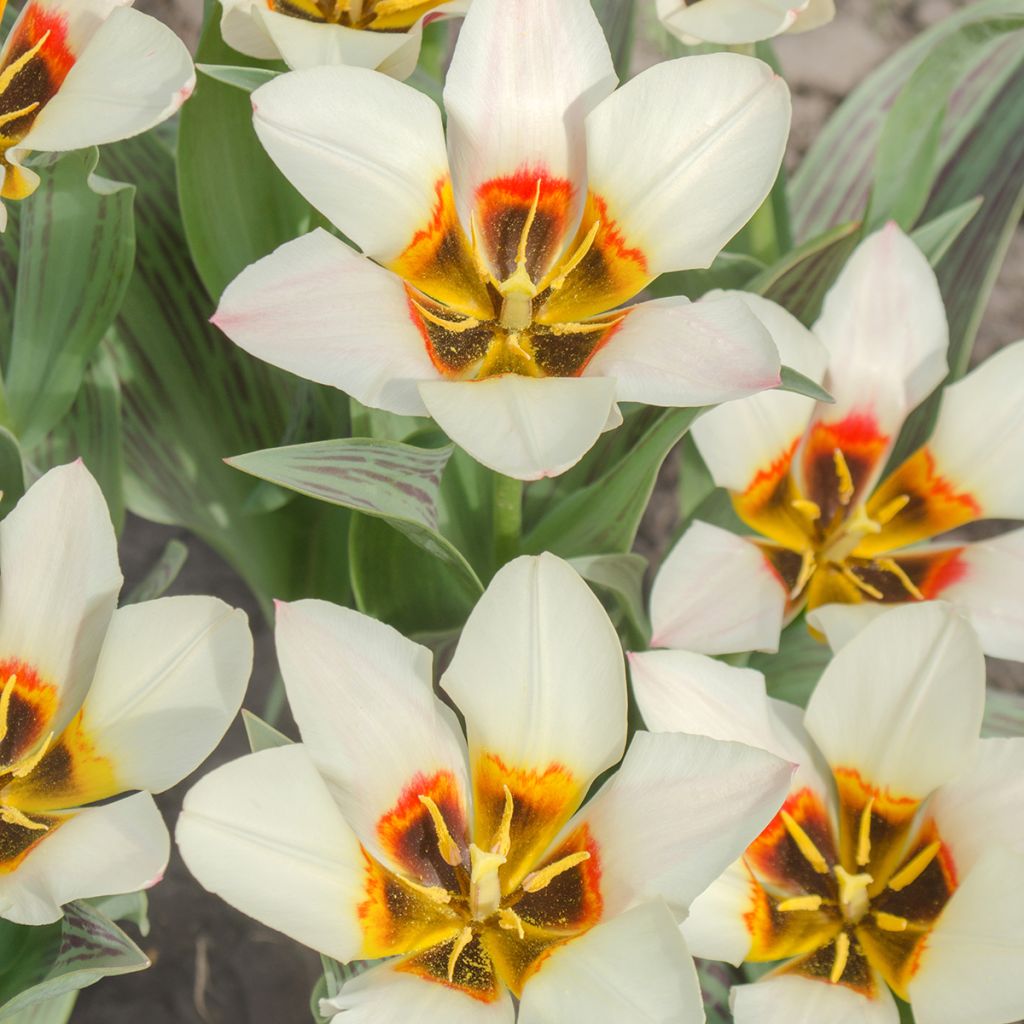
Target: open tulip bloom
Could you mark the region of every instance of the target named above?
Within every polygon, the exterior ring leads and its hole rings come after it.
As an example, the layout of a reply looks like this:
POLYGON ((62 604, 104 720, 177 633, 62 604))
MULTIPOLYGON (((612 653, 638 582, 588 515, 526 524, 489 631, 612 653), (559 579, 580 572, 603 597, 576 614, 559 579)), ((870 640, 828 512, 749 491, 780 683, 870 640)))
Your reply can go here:
POLYGON ((985 662, 974 631, 952 606, 937 602, 888 610, 837 652, 811 699, 801 725, 799 709, 766 697, 761 675, 685 651, 659 651, 631 656, 633 684, 644 719, 652 730, 680 730, 760 745, 801 763, 790 794, 778 816, 735 864, 694 903, 683 930, 695 954, 732 963, 785 961, 758 982, 732 990, 736 1024, 897 1024, 901 1017, 889 990, 911 1003, 917 1024, 1011 1024, 1024 1016, 1024 752, 1024 739, 978 739, 985 698, 985 662))
POLYGON ((894 224, 863 241, 828 295, 813 335, 778 306, 751 295, 743 298, 771 330, 784 362, 825 385, 837 402, 828 406, 791 394, 759 395, 708 412, 693 426, 692 435, 716 483, 729 490, 736 513, 756 535, 746 538, 697 522, 666 560, 652 591, 653 645, 715 653, 777 648, 780 626, 806 608, 815 624, 854 630, 889 604, 940 598, 965 608, 990 655, 1024 660, 1024 603, 1019 584, 1024 555, 1024 529, 979 542, 946 539, 920 543, 979 519, 1024 519, 1024 341, 1002 349, 959 382, 946 388, 931 439, 899 465, 887 471, 886 464, 905 418, 945 377, 948 330, 937 282, 923 255, 894 224), (723 597, 713 601, 706 587, 709 578, 723 597))
POLYGON ((252 645, 245 614, 211 597, 171 597, 115 608, 121 583, 114 532, 100 489, 81 462, 51 470, 33 485, 0 526, 0 916, 20 924, 41 925, 60 919, 62 905, 75 899, 129 892, 154 883, 162 875, 169 852, 169 835, 150 793, 161 792, 184 778, 211 752, 237 712, 251 668, 252 645), (110 801, 133 789, 141 792, 110 801))
POLYGON ((752 43, 774 37, 785 32, 798 33, 818 28, 832 21, 835 15, 834 0, 657 0, 658 15, 666 29, 685 43, 692 45, 704 42, 735 45, 752 43))
POLYGON ((603 431, 620 423, 617 401, 700 407, 778 385, 779 359, 768 332, 733 295, 695 303, 675 297, 617 309, 664 271, 707 266, 764 199, 777 174, 789 126, 789 91, 764 63, 730 53, 686 58, 654 66, 618 90, 608 47, 588 0, 476 0, 465 19, 446 84, 447 148, 438 107, 420 92, 378 74, 352 67, 319 68, 282 75, 253 93, 256 132, 279 168, 364 254, 322 230, 304 236, 248 268, 226 289, 214 322, 248 352, 302 376, 338 387, 367 405, 406 415, 431 415, 453 440, 488 467, 523 480, 560 473, 578 461, 603 431))
POLYGON ((261 59, 283 59, 293 70, 337 63, 372 68, 399 79, 407 78, 415 70, 421 46, 423 27, 431 21, 464 13, 470 0, 288 0, 222 0, 221 30, 224 40, 239 52, 261 59))
POLYGON ((261 751, 212 772, 188 793, 176 833, 183 858, 201 883, 251 915, 337 960, 395 957, 350 981, 320 1011, 347 1021, 513 1021, 517 1015, 509 992, 520 999, 520 1022, 703 1021, 695 970, 676 926, 691 901, 732 861, 775 814, 789 786, 792 765, 764 751, 702 737, 637 734, 618 772, 581 808, 591 783, 620 759, 626 739, 626 685, 621 647, 610 621, 594 595, 568 565, 551 555, 519 558, 499 572, 473 611, 441 685, 466 717, 468 748, 453 712, 432 693, 430 653, 389 627, 348 609, 311 599, 277 607, 276 642, 284 681, 303 742, 261 751))
MULTIPOLYGON (((0 53, 0 231, 6 226, 7 213, 2 199, 19 200, 33 194, 40 177, 21 163, 30 152, 62 152, 113 142, 139 134, 171 116, 191 93, 195 82, 194 68, 186 47, 172 31, 153 18, 136 11, 123 0, 30 0, 22 11, 0 53)), ((7 1, 0 0, 0 15, 7 1)))

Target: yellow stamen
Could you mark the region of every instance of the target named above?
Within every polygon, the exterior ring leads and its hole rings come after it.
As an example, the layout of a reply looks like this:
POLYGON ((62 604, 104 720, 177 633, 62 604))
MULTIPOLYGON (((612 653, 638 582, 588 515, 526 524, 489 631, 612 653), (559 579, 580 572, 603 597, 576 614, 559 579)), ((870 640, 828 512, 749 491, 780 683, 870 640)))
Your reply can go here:
POLYGON ((818 895, 807 895, 805 896, 789 898, 777 904, 776 909, 783 913, 803 911, 815 911, 819 910, 823 902, 823 898, 818 895))
POLYGON ((418 797, 421 804, 428 810, 434 826, 438 844, 439 851, 443 860, 452 867, 462 864, 462 853, 458 845, 452 837, 440 810, 432 799, 424 795, 418 797))
POLYGON ((403 877, 402 882, 405 886, 426 897, 432 901, 441 904, 448 904, 451 900, 451 894, 443 886, 425 886, 403 877))
POLYGON ((16 675, 11 674, 7 680, 0 695, 0 743, 5 739, 8 731, 10 703, 14 687, 16 683, 16 675))
POLYGON ((511 845, 510 831, 514 808, 513 796, 508 786, 504 784, 505 803, 502 818, 491 847, 492 852, 504 858, 508 855, 511 845))
POLYGON ((0 93, 5 92, 13 80, 26 65, 38 55, 52 33, 48 29, 33 46, 8 65, 0 75, 0 93))
POLYGON ((563 323, 550 325, 549 329, 552 334, 559 335, 567 335, 603 332, 612 329, 625 318, 621 317, 613 321, 605 321, 593 323, 563 323))
POLYGON ((0 819, 9 824, 19 826, 26 829, 33 830, 46 830, 49 826, 47 824, 34 821, 24 815, 21 811, 14 807, 3 804, 0 808, 0 819))
POLYGON ((39 102, 34 102, 23 108, 1 115, 0 116, 0 128, 34 112, 40 106, 39 102))
POLYGON ((821 515, 821 510, 819 505, 814 501, 807 499, 793 499, 790 504, 793 508, 811 523, 817 521, 821 515))
POLYGON ((906 930, 908 926, 908 919, 881 911, 874 911, 874 917, 878 927, 885 931, 896 932, 902 932, 906 930))
POLYGON ((827 862, 810 837, 788 812, 784 810, 781 813, 781 818, 788 833, 805 859, 809 862, 815 871, 820 874, 828 873, 829 868, 827 862))
POLYGON ((449 956, 447 968, 447 977, 449 982, 453 982, 455 970, 459 959, 462 953, 473 938, 473 931, 471 927, 467 925, 462 930, 457 937, 452 950, 449 956))
POLYGON ((889 888, 897 892, 901 891, 917 880, 938 854, 942 845, 940 841, 935 841, 921 851, 899 871, 895 874, 889 882, 889 888))
POLYGON ((838 984, 842 978, 848 964, 850 949, 850 939, 846 932, 841 932, 835 940, 835 957, 830 974, 830 980, 832 984, 838 984))
POLYGON ((500 908, 498 912, 498 919, 499 927, 504 930, 515 931, 520 940, 525 939, 525 933, 522 920, 511 908, 500 908))
POLYGON ((436 315, 414 300, 414 304, 417 310, 425 320, 454 333, 461 333, 480 327, 480 321, 473 318, 466 318, 462 320, 449 320, 436 315))
POLYGON ((23 778, 31 774, 43 759, 46 754, 54 735, 55 734, 51 731, 37 751, 29 758, 21 762, 17 767, 13 769, 12 774, 15 778, 23 778))
POLYGON ((839 502, 845 506, 849 504, 855 492, 854 482, 847 462, 841 448, 835 448, 833 454, 834 464, 839 483, 839 502))
POLYGON ((875 800, 873 795, 869 800, 862 813, 859 824, 856 860, 858 866, 865 866, 870 862, 871 840, 870 836, 872 820, 872 813, 875 800))
POLYGON ((884 595, 879 590, 862 579, 846 564, 843 564, 838 567, 841 575, 850 582, 858 589, 869 596, 877 600, 882 600, 884 595))
POLYGON ((917 586, 913 582, 902 567, 893 559, 888 558, 876 559, 876 564, 879 568, 889 572, 896 577, 906 590, 917 600, 925 600, 924 596, 917 586))
POLYGON ((517 271, 521 269, 525 271, 527 258, 527 249, 529 236, 537 214, 542 186, 542 180, 538 179, 536 184, 535 195, 521 233, 516 259, 517 271))
POLYGON ((888 523, 908 505, 910 501, 910 496, 905 494, 897 497, 886 504, 876 515, 876 520, 879 524, 884 525, 888 523))
POLYGON ((527 875, 523 881, 522 888, 526 893, 535 893, 547 887, 555 878, 569 870, 590 859, 590 853, 586 851, 579 851, 563 858, 546 867, 527 875))
POLYGON ((817 567, 817 563, 813 551, 809 548, 802 552, 802 560, 797 579, 790 593, 790 598, 795 599, 800 595, 813 575, 817 567))
POLYGON ((549 286, 552 291, 557 291, 564 285, 567 278, 580 264, 591 248, 601 225, 601 221, 596 221, 591 227, 583 241, 570 258, 560 264, 555 275, 550 282, 541 282, 540 291, 549 286))

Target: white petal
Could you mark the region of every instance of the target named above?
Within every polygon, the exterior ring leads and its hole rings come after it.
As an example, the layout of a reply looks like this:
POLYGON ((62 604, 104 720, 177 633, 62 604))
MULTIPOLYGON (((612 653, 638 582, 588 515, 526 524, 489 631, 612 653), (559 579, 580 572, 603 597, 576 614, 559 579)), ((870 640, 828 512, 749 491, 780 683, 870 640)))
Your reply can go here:
POLYGON ((744 44, 771 38, 789 29, 796 21, 800 8, 806 5, 807 0, 795 3, 791 0, 702 0, 698 4, 684 0, 658 0, 658 13, 665 28, 684 42, 695 40, 725 44, 744 44))
POLYGON ((747 923, 748 916, 754 908, 752 880, 741 860, 732 865, 691 903, 688 916, 681 926, 681 930, 694 955, 707 959, 723 961, 738 966, 745 960, 752 946, 752 938, 747 923))
POLYGON ((477 189, 489 180, 523 171, 568 180, 575 190, 574 209, 578 209, 586 176, 583 122, 587 113, 614 89, 616 78, 605 36, 587 0, 474 0, 463 26, 447 77, 444 95, 457 206, 466 225, 475 208, 477 189))
POLYGON ((909 993, 916 1024, 1012 1024, 1024 1015, 1024 887, 1019 883, 1024 869, 1024 856, 993 846, 959 885, 928 938, 916 976, 910 982, 909 993))
POLYGON ((587 375, 613 377, 617 382, 617 400, 643 402, 651 405, 684 407, 710 405, 742 398, 779 384, 780 356, 767 330, 742 302, 732 297, 716 297, 691 303, 679 296, 647 302, 633 308, 586 368, 587 375))
POLYGON ((556 949, 524 986, 518 1024, 565 1024, 570 1021, 585 1021, 589 1024, 695 1024, 703 1020, 703 1008, 695 966, 670 912, 660 902, 650 902, 632 909, 556 949))
POLYGON ((48 727, 58 732, 78 710, 90 682, 122 581, 117 556, 116 539, 105 500, 95 480, 81 461, 50 470, 30 488, 0 527, 0 660, 24 661, 61 693, 58 720, 48 727))
POLYGON ((658 571, 651 593, 652 646, 675 648, 709 654, 718 654, 758 650, 777 651, 787 597, 785 586, 758 547, 746 539, 706 523, 695 521, 678 541, 658 571))
POLYGON ((652 277, 665 271, 709 266, 727 241, 743 226, 771 189, 781 162, 789 129, 790 105, 787 85, 762 62, 734 54, 723 53, 690 57, 660 63, 638 75, 602 103, 586 120, 590 190, 603 198, 630 246, 642 249, 652 277))
POLYGON ((809 0, 794 24, 789 30, 793 34, 809 31, 823 26, 834 20, 836 12, 834 0, 809 0))
POLYGON ((981 739, 970 763, 962 773, 938 790, 928 806, 928 814, 934 818, 943 841, 951 847, 958 874, 962 877, 970 871, 988 849, 996 844, 1024 854, 1024 738, 981 739))
POLYGON ((967 491, 981 506, 983 516, 991 518, 1024 518, 1024 475, 1019 471, 1024 459, 1024 341, 1019 341, 999 351, 962 380, 945 390, 935 430, 927 446, 934 457, 936 472, 945 477, 957 491, 967 491))
POLYGON ((834 656, 811 698, 805 719, 807 728, 831 766, 857 770, 867 783, 887 787, 893 795, 923 798, 962 771, 971 758, 978 739, 984 708, 985 665, 978 639, 964 618, 953 608, 937 601, 895 608, 876 618, 834 656))
POLYGON ((20 924, 43 925, 60 919, 63 905, 74 900, 131 892, 158 882, 167 865, 170 844, 166 825, 149 793, 139 793, 102 806, 92 807, 69 814, 65 822, 38 844, 14 872, 0 876, 0 916, 20 924))
POLYGON ((397 51, 407 41, 408 32, 382 32, 354 29, 339 25, 308 21, 261 7, 253 4, 253 13, 263 24, 279 55, 292 69, 299 70, 330 65, 346 65, 375 69, 397 51))
POLYGON ((160 792, 177 783, 202 763, 220 741, 241 706, 252 665, 252 640, 245 613, 213 597, 177 596, 124 607, 114 613, 83 710, 83 725, 100 752, 112 759, 119 787, 160 792))
POLYGON ((604 913, 611 916, 640 901, 662 897, 682 920, 691 901, 741 855, 778 812, 789 790, 792 765, 771 754, 745 745, 678 733, 636 733, 621 767, 567 828, 581 821, 588 825, 599 852, 604 913))
POLYGON ((330 1016, 340 1024, 413 1024, 417 1022, 443 1022, 447 1024, 515 1024, 515 1010, 511 999, 504 987, 495 1003, 486 1003, 457 990, 410 973, 396 971, 393 964, 385 963, 364 972, 345 984, 337 997, 321 1001, 320 1008, 322 1015, 330 1016))
POLYGON ((342 817, 304 747, 296 744, 261 751, 226 764, 203 777, 186 795, 175 838, 184 861, 200 884, 249 916, 324 954, 346 963, 358 955, 363 942, 356 908, 362 899, 365 864, 357 839, 342 817))
POLYGON ((226 289, 212 321, 238 345, 259 358, 311 380, 339 388, 366 405, 405 415, 425 415, 425 409, 416 389, 417 381, 437 378, 421 334, 412 321, 404 285, 398 277, 365 258, 320 228, 283 246, 245 269, 226 289))
MULTIPOLYGON (((690 431, 717 485, 741 492, 745 490, 759 470, 767 468, 784 453, 788 452, 802 435, 812 415, 815 404, 811 398, 774 390, 706 411, 690 431)), ((818 383, 823 379, 827 362, 827 352, 815 336, 782 307, 759 296, 740 292, 711 292, 710 296, 731 296, 740 298, 769 331, 784 365, 796 370, 818 383)))
POLYGON ((859 604, 830 604, 821 606, 809 612, 807 616, 808 624, 823 634, 833 651, 838 651, 848 643, 871 622, 891 609, 889 605, 866 601, 859 604))
POLYGON ((229 46, 241 53, 264 60, 273 60, 280 59, 281 55, 269 34, 262 18, 258 16, 259 4, 253 0, 220 0, 222 9, 220 27, 222 38, 229 46))
POLYGON ((427 381, 419 385, 419 393, 428 411, 450 438, 479 462, 497 472, 524 480, 558 475, 575 465, 608 427, 622 422, 615 414, 615 381, 603 378, 531 378, 512 374, 475 381, 427 381))
POLYGON ((872 1000, 843 985, 833 985, 826 980, 817 980, 793 976, 771 977, 754 984, 733 988, 731 1003, 736 1024, 848 1024, 899 1024, 900 1015, 894 1000, 885 985, 878 981, 878 996, 872 1000))
POLYGON ((313 68, 281 75, 253 92, 254 126, 264 148, 289 180, 321 212, 368 255, 385 262, 399 255, 428 223, 437 198, 437 185, 449 174, 439 108, 424 94, 368 69, 338 66, 313 68))
POLYGON ((345 818, 368 847, 378 850, 377 827, 381 817, 393 808, 414 779, 449 771, 465 795, 465 746, 449 727, 444 706, 432 693, 431 651, 403 637, 393 628, 347 608, 316 600, 277 604, 275 636, 278 656, 289 702, 305 746, 329 786, 345 818))
POLYGON ((19 146, 21 150, 66 151, 123 140, 139 134, 169 118, 191 94, 195 84, 195 72, 189 53, 179 37, 156 19, 129 8, 118 8, 97 28, 52 100, 46 104, 19 146))
POLYGON ((829 351, 829 368, 825 384, 836 404, 819 407, 819 419, 826 423, 840 422, 851 413, 872 414, 880 431, 894 441, 905 416, 939 384, 947 372, 946 356, 949 339, 945 310, 936 278, 924 254, 893 222, 860 243, 826 297, 822 313, 813 330, 829 351))
POLYGON ((567 563, 549 554, 519 557, 499 571, 469 617, 450 665, 440 683, 465 716, 472 761, 481 750, 498 756, 508 765, 543 768, 556 761, 566 766, 585 789, 589 782, 620 758, 626 739, 626 685, 623 657, 618 637, 603 607, 579 575, 567 563))

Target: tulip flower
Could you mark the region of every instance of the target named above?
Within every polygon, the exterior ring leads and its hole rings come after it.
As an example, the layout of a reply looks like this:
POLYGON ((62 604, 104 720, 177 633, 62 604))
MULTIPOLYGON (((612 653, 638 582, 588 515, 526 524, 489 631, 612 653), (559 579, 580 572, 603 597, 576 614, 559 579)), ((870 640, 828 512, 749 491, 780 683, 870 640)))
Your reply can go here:
POLYGON ((517 558, 498 573, 472 613, 440 686, 465 716, 468 744, 450 707, 433 695, 430 653, 387 626, 353 611, 313 599, 277 606, 276 638, 280 669, 303 743, 264 750, 215 770, 186 796, 176 838, 187 865, 204 886, 255 918, 339 961, 393 957, 352 980, 320 1012, 340 1019, 513 1021, 515 995, 521 1022, 703 1020, 695 971, 675 924, 689 904, 774 816, 787 790, 793 766, 763 751, 698 737, 637 735, 614 776, 581 808, 592 782, 620 760, 626 740, 626 683, 620 643, 605 611, 576 572, 552 555, 517 558))
POLYGON ((798 708, 766 698, 763 676, 684 651, 657 651, 633 656, 631 667, 636 697, 648 727, 753 743, 800 763, 783 810, 737 862, 695 902, 682 929, 696 955, 732 962, 783 962, 757 982, 732 990, 735 1024, 800 1024, 814 1022, 897 1024, 901 1018, 891 992, 911 1004, 916 1024, 1009 1024, 1024 1018, 1024 788, 1024 739, 978 739, 985 701, 985 663, 977 636, 957 610, 942 601, 887 610, 837 652, 813 694, 802 721, 798 708))
POLYGON ((22 924, 39 925, 59 920, 62 905, 76 899, 129 892, 154 883, 162 875, 169 852, 169 835, 151 795, 169 788, 195 769, 220 740, 239 707, 251 667, 252 643, 244 613, 210 597, 171 597, 115 608, 121 583, 114 532, 101 491, 81 462, 51 470, 34 484, 0 526, 0 917, 22 924))
POLYGON ((282 75, 253 93, 255 128, 266 150, 299 191, 363 251, 321 230, 292 241, 244 271, 226 290, 213 322, 248 352, 304 377, 338 387, 368 406, 402 414, 431 415, 453 440, 494 470, 523 480, 561 473, 578 461, 602 433, 621 422, 617 401, 634 401, 663 406, 702 406, 754 393, 779 382, 779 359, 766 330, 735 296, 694 303, 676 297, 622 307, 663 271, 707 266, 764 199, 776 176, 790 123, 786 85, 762 62, 729 53, 691 57, 654 66, 617 91, 609 49, 588 0, 475 0, 462 28, 445 88, 447 148, 439 110, 426 96, 383 76, 350 67, 319 68, 282 75))
POLYGON ((668 31, 688 45, 707 43, 742 45, 772 38, 785 32, 802 33, 822 26, 832 21, 835 15, 834 0, 657 0, 657 10, 661 22, 668 31))
MULTIPOLYGON (((116 0, 28 0, 0 53, 0 199, 21 200, 35 192, 40 177, 22 163, 30 152, 63 152, 112 142, 135 136, 170 117, 190 95, 196 81, 191 59, 182 41, 161 23, 116 0)), ((0 201, 0 231, 6 226, 7 212, 0 201)), ((1 15, 7 0, 0 0, 1 15)))
POLYGON ((943 599, 964 607, 990 655, 1024 660, 1024 607, 1017 570, 1024 561, 1024 530, 1014 530, 981 542, 939 536, 981 519, 1024 519, 1023 341, 1006 347, 944 391, 935 426, 927 442, 894 468, 886 465, 906 417, 945 378, 948 329, 936 279, 923 255, 894 224, 860 244, 829 294, 812 335, 777 305, 751 295, 744 299, 770 329, 785 362, 824 384, 837 401, 829 406, 790 394, 757 395, 709 412, 694 425, 692 435, 717 485, 728 488, 736 514, 755 535, 741 538, 700 523, 667 560, 653 591, 654 645, 698 649, 705 653, 776 648, 780 626, 806 608, 813 623, 854 630, 889 604, 943 599), (717 621, 702 640, 687 613, 696 603, 717 621), (715 575, 718 600, 701 589, 715 575), (720 633, 725 646, 713 646, 712 633, 720 633))
POLYGON ((293 69, 339 64, 371 68, 401 80, 412 74, 418 61, 424 26, 437 19, 462 15, 470 0, 222 0, 221 32, 225 41, 241 53, 265 60, 283 60, 293 69))

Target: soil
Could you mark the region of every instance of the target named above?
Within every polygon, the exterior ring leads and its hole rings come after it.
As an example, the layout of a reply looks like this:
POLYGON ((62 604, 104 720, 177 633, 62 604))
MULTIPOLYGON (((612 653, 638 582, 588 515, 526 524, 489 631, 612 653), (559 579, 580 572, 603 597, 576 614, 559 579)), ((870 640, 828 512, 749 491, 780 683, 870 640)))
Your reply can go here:
MULTIPOLYGON (((82 993, 72 1020, 79 1024, 309 1024, 308 995, 319 973, 318 957, 201 891, 175 853, 164 881, 150 893, 151 933, 139 941, 154 963, 149 971, 102 982, 82 993)), ((845 0, 834 24, 809 36, 783 37, 777 47, 794 94, 794 121, 788 161, 795 164, 840 99, 891 52, 917 32, 966 4, 968 0, 845 0)), ((256 639, 256 665, 246 707, 261 712, 273 679, 274 654, 270 634, 244 584, 216 554, 182 532, 130 518, 122 540, 122 558, 128 589, 144 575, 172 536, 188 542, 189 560, 170 593, 212 593, 248 611, 256 639)), ((977 358, 1024 336, 1024 320, 1020 297, 1024 292, 1024 231, 1018 231, 975 348, 977 358)), ((645 553, 656 555, 662 551, 675 524, 674 466, 670 464, 644 524, 642 540, 645 553)), ((194 47, 202 14, 200 0, 140 0, 138 6, 168 22, 194 47)), ((200 773, 248 751, 243 730, 237 721, 200 773)), ((996 684, 1024 688, 1024 671, 1019 664, 993 663, 996 684)), ((158 799, 171 827, 192 777, 158 799)))

